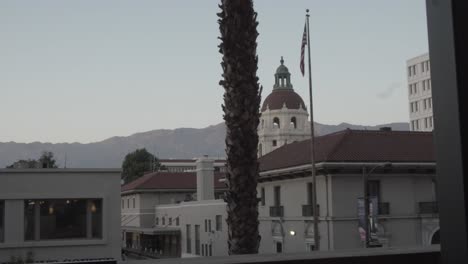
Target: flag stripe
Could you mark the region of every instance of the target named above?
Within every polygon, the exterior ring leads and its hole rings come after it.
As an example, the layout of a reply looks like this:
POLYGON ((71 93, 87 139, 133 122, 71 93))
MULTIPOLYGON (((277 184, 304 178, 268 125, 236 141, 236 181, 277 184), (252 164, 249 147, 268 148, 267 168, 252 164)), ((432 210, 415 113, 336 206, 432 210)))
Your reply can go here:
POLYGON ((304 31, 302 39, 301 48, 301 52, 300 69, 303 76, 304 76, 304 70, 305 68, 304 63, 305 47, 307 44, 307 31, 306 24, 304 27, 304 31))

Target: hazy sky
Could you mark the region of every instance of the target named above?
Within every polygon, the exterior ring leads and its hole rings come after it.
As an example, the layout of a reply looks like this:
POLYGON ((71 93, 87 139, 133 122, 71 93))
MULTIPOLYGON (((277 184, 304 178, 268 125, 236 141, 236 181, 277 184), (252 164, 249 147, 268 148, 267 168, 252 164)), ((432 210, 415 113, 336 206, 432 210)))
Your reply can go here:
MULTIPOLYGON (((111 136, 121 136, 160 128, 203 127, 222 122, 222 97, 224 90, 218 84, 221 77, 217 16, 219 0, 125 1, 106 1, 84 0, 76 1, 48 0, 34 1, 2 0, 0 6, 0 141, 30 142, 35 141, 62 142, 89 142, 102 140, 111 136)), ((311 46, 315 121, 328 124, 345 122, 370 125, 409 120, 408 111, 405 64, 407 59, 428 51, 427 32, 424 0, 307 0, 256 0, 255 5, 259 22, 258 54, 260 83, 264 86, 263 99, 271 92, 274 80, 273 76, 282 55, 291 73, 294 89, 308 102, 307 78, 302 77, 299 70, 300 44, 305 20, 304 15, 306 7, 311 10, 311 46)))

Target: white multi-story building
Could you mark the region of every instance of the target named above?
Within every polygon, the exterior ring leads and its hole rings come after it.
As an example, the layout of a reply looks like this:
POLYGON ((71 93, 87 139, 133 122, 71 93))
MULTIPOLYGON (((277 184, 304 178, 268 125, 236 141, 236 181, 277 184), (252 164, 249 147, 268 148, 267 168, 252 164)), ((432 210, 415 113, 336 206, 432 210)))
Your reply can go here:
POLYGON ((412 58, 407 61, 407 69, 408 91, 409 106, 410 128, 411 131, 432 131, 434 128, 433 114, 432 99, 432 93, 430 69, 430 63, 429 54, 428 53, 412 58))
POLYGON ((0 263, 56 262, 65 263, 69 261, 84 263, 95 263, 99 260, 105 263, 117 263, 121 258, 119 207, 120 195, 120 169, 0 169, 0 263))
MULTIPOLYGON (((316 138, 317 197, 319 221, 320 250, 331 250, 361 248, 365 245, 359 229, 363 215, 358 214, 359 202, 363 195, 366 182, 369 196, 374 199, 376 207, 370 221, 372 225, 372 244, 387 247, 421 246, 439 243, 439 228, 436 198, 435 169, 435 160, 431 133, 425 132, 345 130, 316 138), (363 176, 367 175, 367 182, 363 176)), ((286 145, 260 158, 260 173, 258 191, 260 196, 259 213, 261 241, 259 253, 302 252, 313 250, 316 245, 314 238, 312 197, 314 189, 312 185, 310 158, 310 139, 286 145)))
POLYGON ((308 120, 308 113, 305 105, 301 97, 293 90, 293 86, 291 82, 291 75, 288 69, 284 64, 283 58, 281 58, 281 64, 277 69, 275 75, 275 83, 273 87, 273 91, 268 95, 262 104, 260 122, 258 129, 259 142, 258 151, 258 156, 262 156, 284 145, 297 141, 304 140, 310 138, 310 124, 308 120))

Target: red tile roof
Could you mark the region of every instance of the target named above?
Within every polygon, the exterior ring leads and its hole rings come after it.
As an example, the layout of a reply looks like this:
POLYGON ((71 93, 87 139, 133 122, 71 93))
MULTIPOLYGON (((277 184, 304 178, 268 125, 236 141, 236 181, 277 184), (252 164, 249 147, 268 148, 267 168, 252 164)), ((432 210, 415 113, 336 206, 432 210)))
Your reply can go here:
MULTIPOLYGON (((149 173, 121 187, 121 191, 139 190, 146 189, 196 189, 196 172, 156 172, 152 173, 149 173)), ((214 184, 215 188, 225 188, 225 184, 218 181, 226 176, 224 173, 214 173, 214 184)))
POLYGON ((305 105, 302 99, 294 90, 290 89, 276 89, 271 93, 267 96, 263 103, 261 110, 262 112, 267 109, 267 105, 270 110, 277 110, 282 108, 284 103, 288 109, 300 109, 302 106, 305 110, 305 105))
MULTIPOLYGON (((383 162, 387 161, 392 162, 434 162, 435 160, 432 132, 386 131, 375 131, 353 130, 349 129, 315 138, 315 156, 316 162, 383 162)), ((260 167, 260 171, 265 171, 296 166, 310 164, 310 139, 304 141, 296 142, 283 146, 263 156, 259 159, 260 167)))

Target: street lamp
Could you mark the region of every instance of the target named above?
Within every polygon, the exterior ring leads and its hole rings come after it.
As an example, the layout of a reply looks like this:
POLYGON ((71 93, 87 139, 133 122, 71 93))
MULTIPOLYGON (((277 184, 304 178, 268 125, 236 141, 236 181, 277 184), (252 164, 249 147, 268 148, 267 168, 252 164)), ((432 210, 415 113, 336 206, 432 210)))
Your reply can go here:
POLYGON ((366 166, 363 166, 363 173, 364 205, 364 213, 365 211, 364 218, 365 240, 365 248, 369 247, 370 237, 369 215, 369 207, 370 203, 369 202, 368 183, 368 179, 371 174, 378 168, 388 168, 392 166, 392 162, 385 162, 376 165, 369 170, 369 172, 366 172, 366 166))

